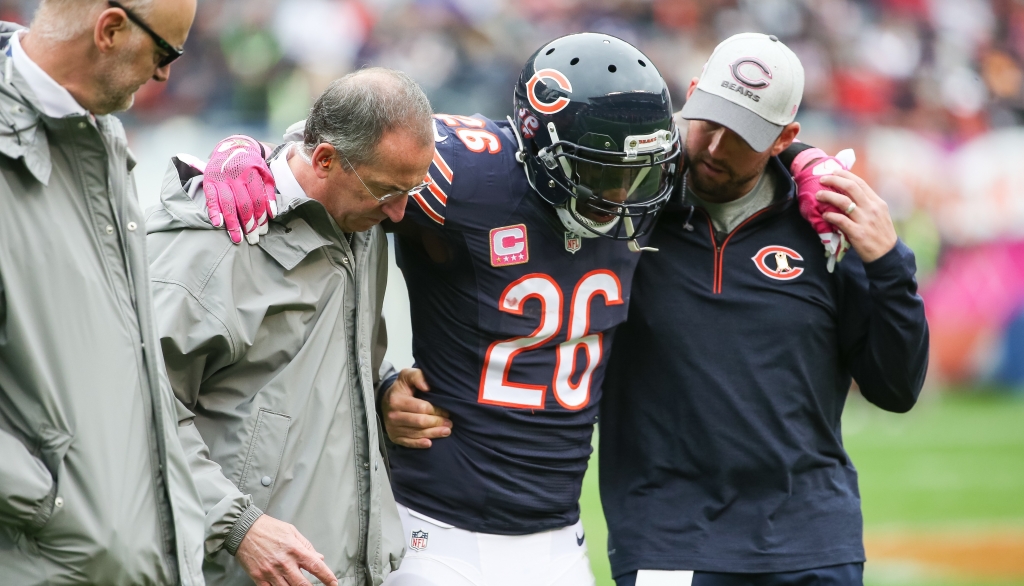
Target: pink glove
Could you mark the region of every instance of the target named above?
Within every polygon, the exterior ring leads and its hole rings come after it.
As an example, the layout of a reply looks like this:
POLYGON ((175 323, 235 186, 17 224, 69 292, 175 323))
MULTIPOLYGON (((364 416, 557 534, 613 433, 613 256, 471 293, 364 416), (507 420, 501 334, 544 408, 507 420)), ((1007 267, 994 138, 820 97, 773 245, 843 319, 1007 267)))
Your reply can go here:
POLYGON ((819 191, 824 190, 835 191, 821 184, 820 178, 838 169, 850 170, 856 159, 853 149, 843 150, 833 158, 819 148, 811 148, 798 153, 790 168, 797 186, 797 196, 800 213, 812 226, 818 234, 825 248, 825 254, 828 259, 827 270, 832 272, 836 263, 840 261, 851 245, 843 232, 822 218, 825 212, 845 213, 830 204, 818 201, 814 195, 819 191), (804 168, 809 162, 821 158, 810 168, 804 168))
POLYGON ((269 220, 277 215, 275 181, 264 158, 263 146, 255 139, 241 135, 235 135, 222 140, 216 145, 206 166, 203 184, 209 217, 215 227, 225 226, 233 243, 241 243, 243 231, 249 244, 257 244, 260 235, 267 232, 269 220))

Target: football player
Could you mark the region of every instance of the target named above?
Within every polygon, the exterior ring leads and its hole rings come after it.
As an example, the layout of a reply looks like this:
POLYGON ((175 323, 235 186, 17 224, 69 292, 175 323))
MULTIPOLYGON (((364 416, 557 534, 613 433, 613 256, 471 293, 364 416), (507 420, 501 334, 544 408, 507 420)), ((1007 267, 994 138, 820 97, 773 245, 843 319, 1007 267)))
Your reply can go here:
MULTIPOLYGON (((593 585, 577 503, 589 457, 604 363, 612 329, 625 320, 630 282, 648 231, 670 195, 681 160, 668 87, 651 60, 633 46, 612 36, 588 33, 564 37, 546 44, 529 59, 515 88, 513 117, 501 122, 479 117, 437 115, 436 155, 426 190, 414 196, 396 233, 397 257, 410 293, 414 356, 431 390, 419 394, 453 421, 453 434, 424 450, 398 447, 390 451, 393 487, 410 542, 408 554, 388 586, 530 584, 593 585)), ((387 392, 382 402, 386 422, 396 393, 405 391, 405 380, 387 392)))
MULTIPOLYGON (((630 44, 610 36, 588 33, 562 37, 540 48, 526 64, 515 89, 513 116, 502 122, 479 117, 437 116, 436 154, 427 189, 411 198, 404 221, 396 229, 397 258, 409 289, 416 370, 406 370, 381 400, 388 433, 409 447, 391 449, 392 482, 409 542, 406 559, 385 586, 593 585, 578 504, 589 456, 605 364, 614 328, 625 320, 633 274, 651 227, 685 169, 667 85, 649 59, 630 44), (451 436, 444 438, 439 418, 451 419, 451 436), (417 437, 417 424, 436 433, 417 437)), ((782 136, 772 144, 771 155, 808 148, 782 136)), ((812 199, 821 183, 801 184, 805 200, 812 199)))
POLYGON ((406 369, 382 395, 380 408, 390 435, 399 445, 390 450, 393 488, 406 531, 408 552, 399 570, 388 577, 387 586, 593 585, 578 502, 589 456, 606 356, 614 327, 625 320, 633 273, 655 218, 670 197, 683 163, 667 85, 651 61, 632 45, 609 35, 586 33, 559 38, 543 46, 527 61, 514 92, 514 115, 501 122, 477 116, 436 115, 436 154, 424 189, 410 197, 404 220, 395 226, 398 261, 409 289, 416 369, 406 369))

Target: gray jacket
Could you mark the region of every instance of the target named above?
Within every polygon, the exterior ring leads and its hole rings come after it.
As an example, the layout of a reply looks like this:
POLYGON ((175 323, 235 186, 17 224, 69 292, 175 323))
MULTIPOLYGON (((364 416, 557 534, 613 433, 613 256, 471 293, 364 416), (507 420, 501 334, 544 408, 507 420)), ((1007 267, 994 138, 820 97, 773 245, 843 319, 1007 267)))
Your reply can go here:
POLYGON ((251 584, 232 554, 261 511, 294 525, 314 546, 343 585, 381 584, 385 576, 398 566, 405 546, 381 448, 374 398, 382 369, 387 376, 390 367, 382 363, 386 340, 381 313, 387 274, 387 241, 380 227, 353 235, 352 247, 321 204, 312 199, 279 200, 281 212, 257 246, 233 245, 222 230, 210 226, 202 192, 188 168, 174 159, 166 175, 161 204, 146 211, 153 288, 163 351, 175 394, 195 415, 182 420, 183 440, 206 511, 205 574, 208 584, 251 584))
MULTIPOLYGON (((202 585, 202 509, 177 434, 178 407, 163 371, 152 310, 143 230, 131 170, 134 165, 121 123, 113 116, 97 116, 94 125, 87 116, 47 117, 6 55, 0 52, 0 455, 0 584, 202 585)), ((6 45, 10 33, 0 36, 0 45, 6 45)))

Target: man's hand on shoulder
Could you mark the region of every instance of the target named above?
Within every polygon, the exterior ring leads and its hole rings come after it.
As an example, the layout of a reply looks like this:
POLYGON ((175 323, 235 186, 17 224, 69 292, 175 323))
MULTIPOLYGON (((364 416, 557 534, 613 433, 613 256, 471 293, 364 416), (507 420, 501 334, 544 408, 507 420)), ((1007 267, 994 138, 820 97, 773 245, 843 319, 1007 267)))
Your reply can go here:
POLYGON ((384 425, 389 437, 395 444, 410 448, 430 448, 433 440, 451 435, 452 424, 448 412, 435 406, 429 402, 415 397, 415 390, 427 392, 429 387, 421 370, 410 368, 401 371, 397 380, 384 394, 381 401, 384 425))
POLYGON ((273 518, 264 514, 252 525, 241 542, 236 553, 236 558, 248 575, 259 585, 285 586, 306 585, 311 584, 301 573, 302 568, 316 577, 324 584, 330 586, 337 586, 338 581, 324 561, 323 556, 317 552, 309 541, 292 525, 273 518))
POLYGON ((275 181, 264 158, 264 149, 258 141, 246 136, 234 135, 219 142, 215 147, 205 168, 203 187, 210 219, 215 227, 224 227, 235 244, 242 242, 243 233, 249 244, 258 244, 259 236, 267 232, 269 220, 277 215, 275 181))
POLYGON ((871 188, 863 179, 849 171, 837 170, 830 175, 821 178, 822 185, 835 191, 824 190, 817 192, 817 200, 830 204, 839 210, 823 214, 825 220, 841 229, 846 235, 854 249, 866 264, 877 260, 893 249, 897 242, 897 234, 886 203, 871 188))

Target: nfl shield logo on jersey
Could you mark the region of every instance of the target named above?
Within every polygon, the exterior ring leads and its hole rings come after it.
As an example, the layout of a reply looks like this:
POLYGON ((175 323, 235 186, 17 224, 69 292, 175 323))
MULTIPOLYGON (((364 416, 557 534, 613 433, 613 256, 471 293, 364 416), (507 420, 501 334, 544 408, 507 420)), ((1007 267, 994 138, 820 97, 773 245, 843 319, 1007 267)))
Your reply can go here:
POLYGON ((428 541, 429 534, 421 530, 415 530, 411 532, 410 548, 415 551, 422 551, 426 549, 428 541))
POLYGON ((567 231, 564 233, 565 245, 565 249, 574 255, 581 247, 582 243, 582 237, 572 232, 567 231))

